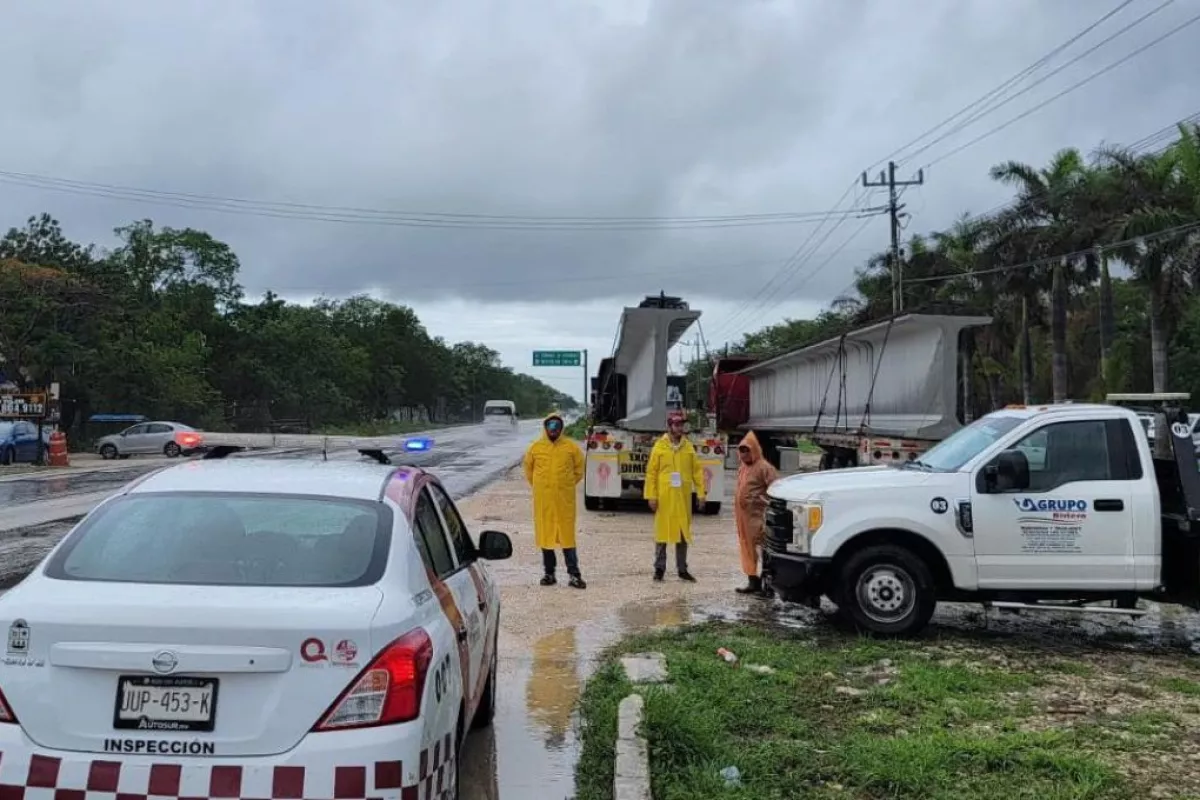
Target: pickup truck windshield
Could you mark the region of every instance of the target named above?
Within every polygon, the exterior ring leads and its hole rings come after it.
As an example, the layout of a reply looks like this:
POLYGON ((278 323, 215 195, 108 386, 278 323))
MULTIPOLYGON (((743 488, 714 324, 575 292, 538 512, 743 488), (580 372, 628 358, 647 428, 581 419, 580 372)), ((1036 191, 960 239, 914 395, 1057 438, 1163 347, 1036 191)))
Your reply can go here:
POLYGON ((1023 422, 1023 417, 1000 415, 989 415, 956 432, 929 450, 920 458, 919 463, 929 469, 937 471, 955 471, 1023 422))

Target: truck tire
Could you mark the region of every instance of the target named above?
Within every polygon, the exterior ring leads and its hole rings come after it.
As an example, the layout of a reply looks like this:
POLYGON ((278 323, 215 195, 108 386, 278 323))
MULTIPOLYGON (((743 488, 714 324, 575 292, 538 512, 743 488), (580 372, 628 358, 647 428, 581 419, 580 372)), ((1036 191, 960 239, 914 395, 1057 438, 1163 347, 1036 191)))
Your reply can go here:
POLYGON ((596 511, 600 509, 601 505, 601 498, 592 496, 584 495, 584 505, 586 510, 591 511, 596 511))
POLYGON ((858 630, 884 636, 904 636, 917 633, 928 624, 936 606, 936 588, 931 571, 923 560, 909 549, 894 545, 873 545, 852 554, 841 568, 837 581, 840 588, 836 600, 841 615, 858 630))

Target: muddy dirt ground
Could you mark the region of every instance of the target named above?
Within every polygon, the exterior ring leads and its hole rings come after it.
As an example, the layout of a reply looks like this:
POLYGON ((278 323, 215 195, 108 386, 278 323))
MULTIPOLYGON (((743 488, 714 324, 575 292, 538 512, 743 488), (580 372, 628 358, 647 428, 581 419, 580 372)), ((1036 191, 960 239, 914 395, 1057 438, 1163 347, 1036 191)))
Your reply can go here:
POLYGON ((577 747, 573 714, 582 684, 599 652, 624 633, 689 622, 693 611, 728 595, 741 580, 730 504, 716 517, 696 516, 689 566, 698 583, 688 584, 677 579, 671 561, 663 583, 652 582, 654 546, 651 513, 633 505, 621 511, 586 512, 578 502, 577 541, 581 570, 589 587, 583 591, 566 587, 560 556, 560 584, 554 587, 541 587, 542 557, 534 542, 529 490, 518 467, 459 505, 475 535, 490 528, 511 534, 514 545, 513 559, 489 565, 503 590, 500 643, 501 693, 495 729, 473 735, 464 752, 463 800, 526 798, 558 799, 573 796, 573 771, 577 747))

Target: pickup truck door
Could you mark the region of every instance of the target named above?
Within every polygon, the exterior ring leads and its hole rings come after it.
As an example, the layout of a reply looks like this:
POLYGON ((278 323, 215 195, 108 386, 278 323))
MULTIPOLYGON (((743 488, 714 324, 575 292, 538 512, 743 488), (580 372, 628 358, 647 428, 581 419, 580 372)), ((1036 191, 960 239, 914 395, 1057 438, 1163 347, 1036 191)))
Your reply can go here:
POLYGON ((980 589, 1130 589, 1135 585, 1134 519, 1135 481, 1136 450, 1130 459, 1131 430, 1126 434, 1128 423, 1119 418, 1049 422, 1008 446, 1024 453, 1029 464, 1029 485, 1027 489, 995 493, 980 491, 985 486, 980 473, 986 466, 977 468, 972 487, 975 549, 980 589))

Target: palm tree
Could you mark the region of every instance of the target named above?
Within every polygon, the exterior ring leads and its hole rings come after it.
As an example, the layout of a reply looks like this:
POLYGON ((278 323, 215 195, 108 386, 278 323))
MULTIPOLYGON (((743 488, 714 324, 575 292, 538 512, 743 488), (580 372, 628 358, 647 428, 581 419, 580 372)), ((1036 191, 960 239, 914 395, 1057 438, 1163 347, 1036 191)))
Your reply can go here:
POLYGON ((1140 155, 1121 150, 1106 150, 1101 155, 1103 162, 1123 184, 1122 210, 1116 216, 1112 229, 1112 237, 1119 242, 1113 252, 1132 269, 1135 280, 1147 287, 1150 298, 1149 312, 1153 387, 1155 392, 1167 391, 1168 379, 1167 352, 1171 323, 1180 302, 1195 284, 1200 263, 1200 229, 1188 226, 1200 219, 1200 127, 1180 126, 1180 140, 1162 152, 1140 155))
MULTIPOLYGON (((1016 203, 1005 212, 1008 216, 1008 236, 1024 240, 1026 250, 1035 258, 1050 258, 1090 246, 1092 233, 1088 225, 1080 225, 1077 212, 1088 202, 1084 193, 1088 168, 1078 150, 1069 148, 1058 152, 1046 168, 1039 170, 1026 164, 1010 161, 994 166, 989 173, 993 179, 1015 186, 1018 192, 1016 203)), ((1051 366, 1053 402, 1067 400, 1067 319, 1070 290, 1083 276, 1077 274, 1078 256, 1055 259, 1051 266, 1050 300, 1052 353, 1051 366)), ((1023 344, 1028 347, 1027 328, 1023 332, 1023 344)), ((1030 297, 1028 290, 1025 296, 1027 316, 1030 297)), ((1030 357, 1023 353, 1023 370, 1030 357)))

